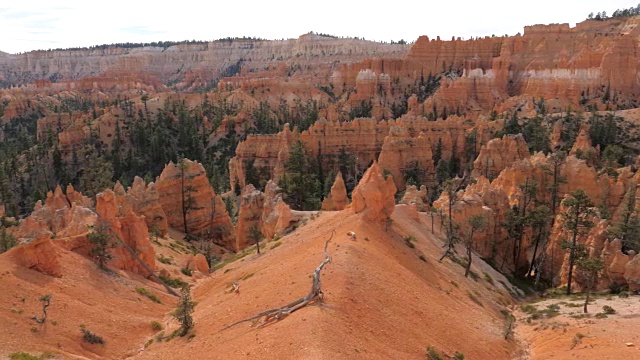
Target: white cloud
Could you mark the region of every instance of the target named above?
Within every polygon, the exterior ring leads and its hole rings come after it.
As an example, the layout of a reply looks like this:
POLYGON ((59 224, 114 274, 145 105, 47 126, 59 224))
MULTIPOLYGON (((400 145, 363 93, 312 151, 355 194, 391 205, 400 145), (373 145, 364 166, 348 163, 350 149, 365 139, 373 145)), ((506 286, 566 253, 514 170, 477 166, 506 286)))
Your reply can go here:
POLYGON ((283 38, 294 38, 309 31, 314 31, 342 36, 356 36, 385 41, 404 39, 411 42, 421 35, 444 38, 512 34, 522 31, 523 26, 532 24, 567 22, 572 25, 584 19, 589 12, 606 11, 611 14, 615 9, 636 6, 638 0, 582 1, 575 0, 561 1, 542 0, 523 3, 515 0, 463 1, 452 2, 440 1, 369 2, 327 0, 312 2, 286 0, 274 1, 255 1, 247 0, 242 2, 186 0, 168 3, 157 1, 114 0, 109 2, 94 2, 74 0, 22 0, 0 8, 0 50, 13 53, 37 49, 84 46, 120 42, 147 42, 165 40, 209 40, 231 36, 253 36, 270 39, 283 38))

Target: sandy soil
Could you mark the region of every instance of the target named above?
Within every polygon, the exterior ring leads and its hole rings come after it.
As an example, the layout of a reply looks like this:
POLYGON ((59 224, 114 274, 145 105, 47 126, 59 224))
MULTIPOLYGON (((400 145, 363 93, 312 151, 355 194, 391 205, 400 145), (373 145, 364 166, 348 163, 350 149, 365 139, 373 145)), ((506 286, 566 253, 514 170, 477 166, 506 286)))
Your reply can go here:
POLYGON ((600 296, 588 306, 589 317, 584 317, 582 305, 585 301, 578 296, 569 298, 549 299, 531 304, 538 309, 545 309, 551 305, 560 305, 559 315, 549 318, 527 321, 531 315, 518 310, 516 313, 518 318, 517 335, 528 347, 529 359, 535 360, 540 359, 640 359, 640 297, 634 295, 624 299, 614 296, 600 296), (595 318, 596 314, 601 313, 604 305, 611 306, 617 313, 604 318, 595 318))
POLYGON ((96 265, 76 253, 63 251, 63 277, 56 278, 32 270, 19 267, 12 262, 11 251, 0 256, 0 357, 15 352, 22 351, 38 354, 46 351, 58 354, 62 358, 123 358, 136 353, 146 338, 153 333, 150 323, 154 320, 161 322, 175 302, 175 298, 165 294, 161 286, 136 275, 124 272, 108 275, 98 269, 96 265), (52 299, 46 324, 39 324, 30 319, 33 315, 42 316, 42 307, 39 298, 46 294, 52 294, 52 299), (106 339, 106 345, 91 345, 82 341, 81 325, 106 339), (158 304, 135 292, 135 287, 144 287, 156 294, 163 303, 158 304))
POLYGON ((177 338, 167 342, 155 342, 137 355, 135 359, 176 359, 186 357, 216 359, 390 359, 423 359, 429 344, 451 355, 457 351, 464 353, 468 359, 510 359, 517 350, 515 343, 503 341, 504 316, 498 311, 512 301, 506 289, 496 281, 502 276, 492 271, 496 286, 481 278, 476 281, 463 276, 463 267, 448 260, 438 264, 442 244, 428 232, 430 220, 425 214, 418 221, 411 218, 402 205, 395 213, 392 229, 385 233, 383 225, 364 222, 359 216, 343 212, 324 213, 318 218, 278 241, 265 244, 266 251, 260 256, 253 254, 229 264, 206 279, 199 282, 193 291, 198 304, 194 316, 196 324, 193 338, 177 338), (322 261, 323 244, 335 229, 336 234, 328 248, 334 262, 326 266, 322 279, 325 298, 323 303, 307 307, 278 322, 260 327, 247 323, 222 331, 225 326, 270 308, 282 305, 306 294, 310 287, 312 270, 322 261), (415 249, 406 246, 403 236, 415 236, 415 249), (229 292, 229 285, 236 280, 240 285, 239 293, 229 292), (354 241, 346 234, 355 230, 357 237, 354 241))
MULTIPOLYGON (((462 266, 448 259, 437 262, 443 250, 441 241, 431 233, 431 218, 425 214, 414 215, 406 206, 398 205, 388 232, 383 224, 372 224, 349 212, 325 212, 281 239, 262 244, 262 256, 252 252, 209 275, 183 276, 179 270, 188 255, 186 247, 173 244, 177 240, 161 239, 156 253, 172 260, 172 265, 156 263, 161 269, 194 285, 192 293, 198 303, 194 315, 196 325, 191 336, 163 341, 157 340, 159 334, 168 335, 179 326, 170 316, 177 299, 166 294, 161 286, 133 274, 121 272, 116 275, 104 275, 88 259, 71 252, 64 252, 63 277, 55 278, 15 265, 10 252, 0 256, 0 329, 0 359, 14 351, 26 351, 36 355, 48 350, 60 358, 121 359, 424 359, 429 345, 448 355, 460 352, 468 359, 599 359, 640 358, 640 322, 637 318, 639 297, 599 299, 589 307, 595 315, 606 302, 619 312, 604 319, 574 317, 583 309, 560 304, 560 316, 527 322, 528 314, 522 313, 507 288, 509 281, 475 256, 472 268, 477 278, 465 278, 462 266), (324 242, 336 231, 328 249, 333 260, 321 274, 325 301, 304 308, 280 321, 266 325, 245 323, 223 330, 229 324, 304 296, 309 291, 313 270, 322 262, 324 242), (46 293, 54 295, 47 325, 37 325, 30 317, 40 311, 39 297, 46 293), (515 340, 504 341, 505 309, 511 309, 518 318, 515 340), (108 341, 105 345, 88 345, 82 341, 79 327, 82 323, 108 341), (135 291, 136 286, 151 289, 163 301, 157 304, 135 291), (151 321, 159 321, 165 329, 157 332, 151 329, 151 321), (239 283, 239 292, 229 291, 232 282, 239 283), (573 340, 579 332, 580 342, 573 346, 573 340), (350 231, 356 232, 356 240, 346 234, 350 231), (408 246, 405 239, 410 236, 413 247, 408 246)), ((581 302, 577 300, 550 299, 534 304, 539 310, 553 304, 581 302)))

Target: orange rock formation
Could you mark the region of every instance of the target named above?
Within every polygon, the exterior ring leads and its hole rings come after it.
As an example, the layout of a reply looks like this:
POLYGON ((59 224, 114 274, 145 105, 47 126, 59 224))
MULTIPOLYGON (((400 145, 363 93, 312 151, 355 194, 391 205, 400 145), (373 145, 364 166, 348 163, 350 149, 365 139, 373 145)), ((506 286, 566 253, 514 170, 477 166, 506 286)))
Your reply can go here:
POLYGON ((356 213, 362 214, 365 219, 376 222, 380 222, 390 218, 395 208, 395 194, 397 189, 391 177, 384 178, 380 167, 377 162, 374 162, 371 167, 367 170, 357 186, 353 191, 351 209, 356 213))
POLYGON ((229 249, 235 250, 235 230, 227 212, 226 207, 221 197, 215 193, 208 180, 202 164, 185 159, 181 164, 168 163, 156 181, 156 185, 160 203, 167 217, 167 222, 171 227, 197 236, 201 236, 229 249))
POLYGON ((322 205, 322 210, 333 211, 339 210, 343 210, 348 204, 349 200, 347 196, 347 192, 343 178, 341 172, 338 172, 336 176, 335 180, 331 188, 330 194, 323 200, 322 205))

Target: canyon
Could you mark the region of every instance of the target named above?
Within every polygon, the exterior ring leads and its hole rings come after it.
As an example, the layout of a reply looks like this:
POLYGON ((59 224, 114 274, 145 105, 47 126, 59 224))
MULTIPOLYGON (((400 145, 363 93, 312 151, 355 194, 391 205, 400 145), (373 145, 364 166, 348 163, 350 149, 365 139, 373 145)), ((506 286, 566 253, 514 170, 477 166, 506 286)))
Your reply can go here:
POLYGON ((636 354, 618 342, 640 341, 630 330, 640 287, 640 141, 638 15, 568 24, 530 25, 514 36, 445 40, 423 36, 408 44, 386 43, 308 33, 291 40, 228 39, 163 46, 115 46, 0 54, 0 201, 1 228, 0 279, 8 291, 0 293, 0 327, 13 330, 0 337, 0 357, 21 351, 52 352, 61 358, 143 359, 220 356, 227 358, 423 358, 429 346, 453 358, 458 351, 471 358, 523 359, 568 358, 581 354, 613 359, 636 354), (565 303, 593 290, 598 306, 610 301, 623 310, 610 317, 578 318, 562 311, 564 333, 525 315, 525 302, 535 298, 554 308, 554 297, 572 281, 573 295, 562 299, 565 303), (326 248, 320 300, 272 322, 234 323, 305 294, 326 248), (179 324, 171 314, 177 299, 171 285, 188 288, 197 303, 191 335, 177 337, 179 324), (580 189, 589 201, 581 229, 570 227, 571 201, 580 189), (578 328, 597 332, 599 320, 608 333, 584 340, 593 347, 564 345, 578 328), (575 264, 570 247, 602 265, 593 278, 575 264), (49 323, 33 322, 44 294, 53 296, 49 323), (109 237, 107 271, 102 270, 95 238, 102 233, 109 237), (82 342, 79 327, 89 327, 108 339, 104 346, 82 342), (548 345, 541 334, 557 339, 559 345, 548 345), (482 218, 482 227, 472 229, 474 219, 482 218), (620 292, 630 300, 611 300, 620 292))

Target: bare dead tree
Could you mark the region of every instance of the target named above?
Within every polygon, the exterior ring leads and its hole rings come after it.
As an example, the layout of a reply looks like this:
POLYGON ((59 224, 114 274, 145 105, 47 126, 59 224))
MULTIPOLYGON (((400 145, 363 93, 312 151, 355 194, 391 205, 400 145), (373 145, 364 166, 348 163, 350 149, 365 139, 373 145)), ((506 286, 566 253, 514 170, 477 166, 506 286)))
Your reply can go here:
POLYGON ((263 319, 263 324, 281 320, 290 314, 318 300, 322 300, 323 292, 321 288, 321 283, 320 278, 321 272, 325 265, 332 261, 328 253, 328 245, 336 230, 334 230, 329 239, 325 242, 324 251, 324 259, 316 269, 315 268, 311 289, 307 295, 283 306, 267 310, 245 319, 238 321, 227 326, 220 331, 225 330, 242 323, 252 321, 254 322, 254 324, 263 319))
POLYGON ((42 324, 46 321, 47 315, 46 309, 50 306, 51 298, 51 294, 46 294, 48 295, 44 295, 38 299, 43 303, 42 305, 43 317, 39 318, 35 315, 30 318, 32 319, 38 323, 42 324))

